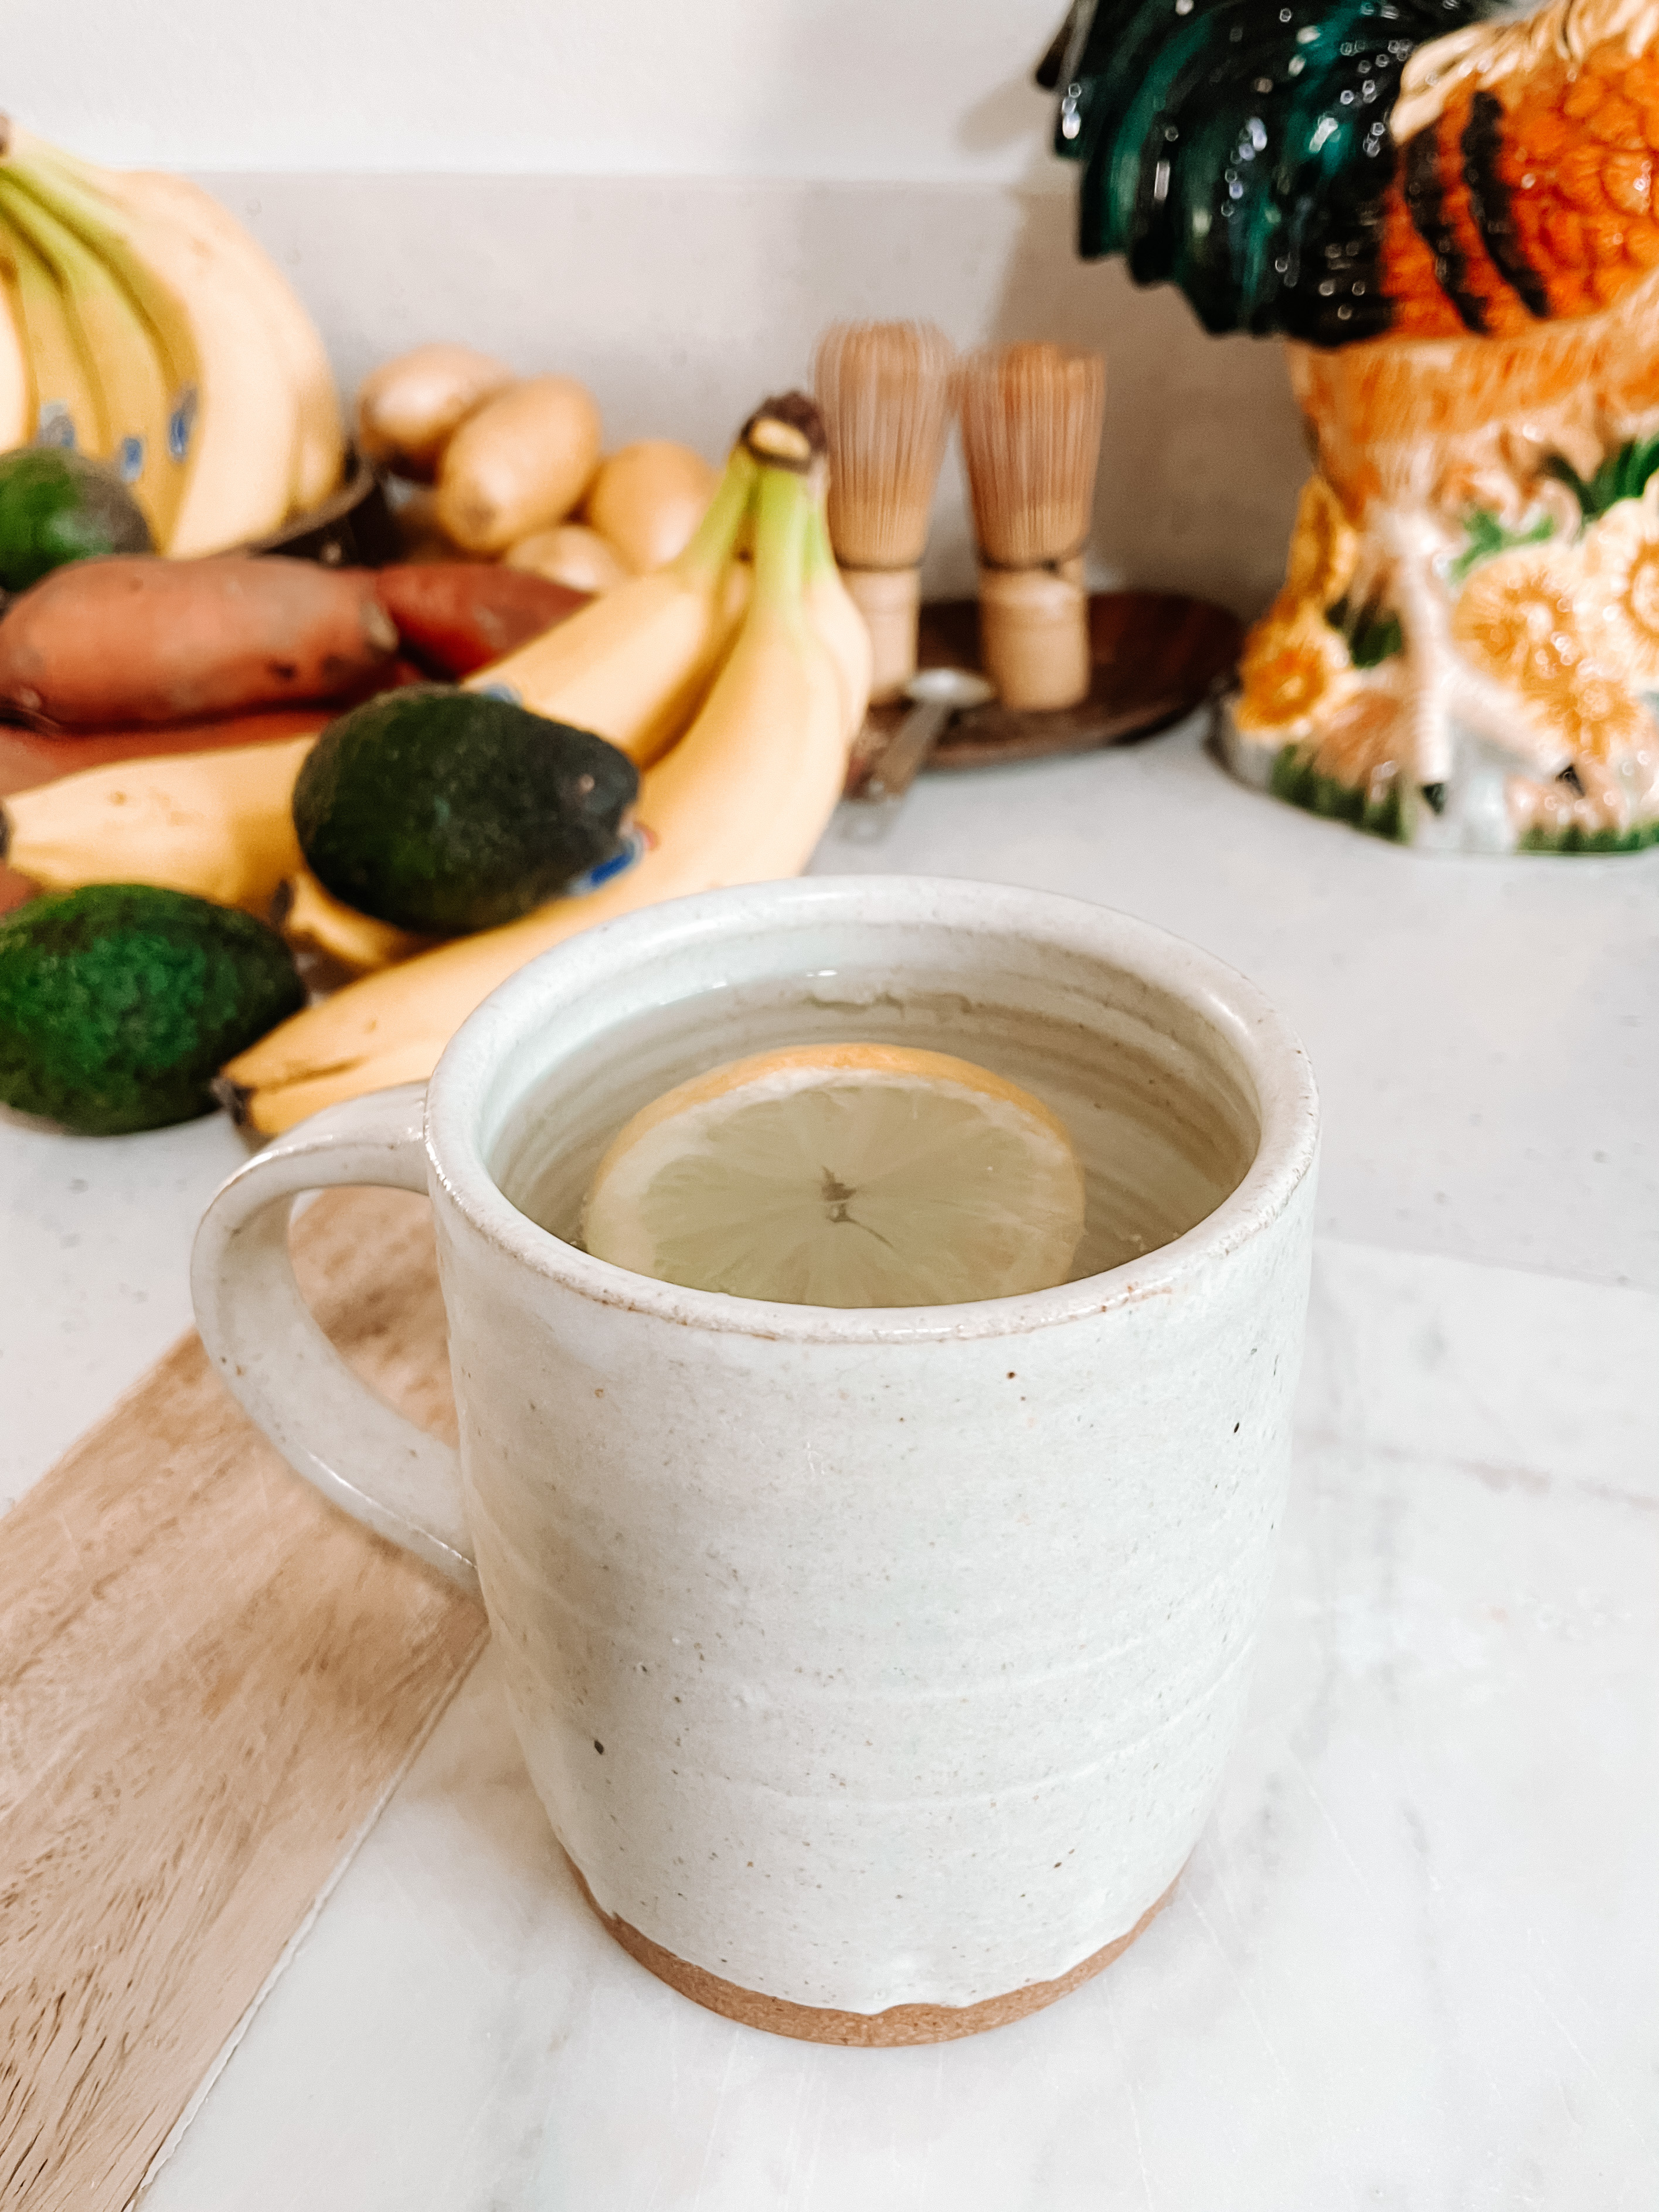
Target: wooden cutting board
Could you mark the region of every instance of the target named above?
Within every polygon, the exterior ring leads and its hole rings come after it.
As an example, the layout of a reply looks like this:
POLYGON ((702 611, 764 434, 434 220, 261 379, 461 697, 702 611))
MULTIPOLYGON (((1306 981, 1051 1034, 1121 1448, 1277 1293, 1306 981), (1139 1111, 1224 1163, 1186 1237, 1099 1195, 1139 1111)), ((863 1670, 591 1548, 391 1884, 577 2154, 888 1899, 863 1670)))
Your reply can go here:
MULTIPOLYGON (((195 1336, 185 1340, 0 1522, 0 2203, 38 2212, 119 2212, 482 1647, 482 1609, 437 1576, 337 1513, 289 1470, 225 1394, 195 1336)), ((453 1439, 455 1426, 428 1204, 407 1194, 351 1190, 319 1199, 295 1231, 295 1264, 319 1317, 363 1377, 410 1418, 453 1439)))

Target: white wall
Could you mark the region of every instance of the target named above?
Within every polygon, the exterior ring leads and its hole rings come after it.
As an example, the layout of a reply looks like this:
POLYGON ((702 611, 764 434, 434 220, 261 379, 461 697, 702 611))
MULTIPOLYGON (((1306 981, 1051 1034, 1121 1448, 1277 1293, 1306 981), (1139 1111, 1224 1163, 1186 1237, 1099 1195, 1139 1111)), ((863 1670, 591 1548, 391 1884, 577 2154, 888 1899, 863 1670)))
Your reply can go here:
POLYGON ((892 179, 1012 177, 1042 161, 1051 106, 1030 86, 1030 72, 1063 14, 1064 0, 9 0, 4 13, 4 100, 20 120, 112 164, 254 171, 428 171, 892 179))
MULTIPOLYGON (((1052 104, 1029 82, 1065 0, 5 0, 2 96, 23 123, 99 160, 203 173, 286 265, 317 317, 348 391, 378 358, 427 337, 459 336, 501 353, 521 370, 564 369, 592 382, 613 441, 648 433, 684 437, 715 458, 758 398, 805 379, 816 331, 844 314, 931 316, 962 345, 1030 335, 1099 346, 1109 358, 1108 417, 1092 552, 1094 578, 1200 591, 1253 613, 1275 587, 1304 458, 1278 346, 1207 340, 1176 295, 1136 292, 1116 264, 1082 268, 1072 252, 1073 172, 1047 153, 1052 104)), ((930 590, 965 589, 973 562, 955 457, 947 465, 927 572, 930 590)))
MULTIPOLYGON (((757 400, 807 379, 815 336, 833 318, 915 315, 937 320, 960 345, 1036 336, 1099 348, 1108 355, 1108 403, 1092 548, 1093 580, 1195 590, 1253 614, 1276 587, 1305 459, 1279 345, 1207 338, 1176 294, 1136 290, 1119 264, 1078 264, 1070 195, 1000 184, 797 182, 618 178, 220 175, 204 179, 271 249, 313 310, 348 390, 381 357, 432 337, 465 336, 526 373, 552 368, 581 377, 598 396, 610 442, 649 434, 680 437, 717 459, 757 400)), ((974 574, 969 527, 954 449, 941 483, 926 577, 931 591, 966 590, 974 574)))

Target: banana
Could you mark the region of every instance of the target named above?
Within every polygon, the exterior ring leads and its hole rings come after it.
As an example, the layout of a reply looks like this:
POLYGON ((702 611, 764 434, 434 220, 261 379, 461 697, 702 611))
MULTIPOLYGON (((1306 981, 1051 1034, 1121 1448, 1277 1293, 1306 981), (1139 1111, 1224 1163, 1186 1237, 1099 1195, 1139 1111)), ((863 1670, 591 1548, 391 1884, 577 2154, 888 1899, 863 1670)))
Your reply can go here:
POLYGON ((352 976, 383 969, 428 950, 433 942, 355 909, 333 896, 307 868, 302 866, 280 887, 270 917, 291 946, 319 955, 352 976))
POLYGON ((181 557, 220 550, 267 535, 287 517, 298 434, 298 401, 290 378, 246 288, 228 274, 226 263, 175 223, 119 205, 82 183, 46 143, 12 125, 3 161, 34 198, 77 234, 121 278, 156 333, 170 390, 169 450, 187 472, 179 511, 165 550, 181 557))
MULTIPOLYGON (((100 450, 105 434, 90 375, 52 274, 30 243, 0 216, 0 250, 15 336, 21 354, 24 405, 15 434, 4 437, 6 448, 30 442, 94 454, 100 450)), ((0 357, 0 385, 9 395, 14 385, 7 357, 0 357)))
POLYGON ((643 768, 661 756, 686 726, 735 627, 731 554, 753 490, 757 464, 741 445, 732 453, 715 497, 686 550, 668 567, 621 584, 550 630, 467 679, 467 686, 509 698, 537 712, 602 735, 643 768))
POLYGON ((22 334, 15 287, 0 268, 0 449, 9 450, 28 441, 36 416, 33 378, 22 334))
POLYGON ((0 240, 0 450, 9 450, 30 441, 37 416, 34 379, 25 337, 15 272, 5 260, 3 240, 0 240))
POLYGON ((168 543, 185 486, 185 471, 169 452, 170 394, 155 337, 131 295, 106 264, 76 235, 22 188, 16 176, 0 168, 0 210, 47 265, 63 299, 100 404, 101 441, 90 451, 110 464, 144 511, 157 545, 168 543))
POLYGON ((847 750, 842 692, 835 665, 805 617, 803 561, 814 495, 799 474, 769 465, 758 471, 755 588, 741 630, 691 727, 668 755, 643 775, 636 813, 650 836, 647 852, 629 869, 587 896, 562 898, 507 927, 464 939, 359 981, 287 1022, 225 1067, 219 1088, 243 1120, 262 1133, 279 1133, 325 1105, 395 1083, 428 1078, 453 1033, 485 997, 526 962, 573 935, 629 912, 712 888, 795 874, 807 861, 842 792, 847 750))
POLYGON ((872 672, 872 645, 866 622, 842 580, 830 540, 824 502, 827 479, 819 479, 807 538, 805 599, 808 618, 836 666, 841 686, 844 732, 849 747, 862 728, 868 708, 872 672))
POLYGON ((264 915, 279 885, 304 866, 290 812, 293 785, 315 732, 297 738, 214 751, 140 759, 84 770, 7 799, 0 808, 0 859, 49 892, 97 883, 137 883, 175 890, 264 915))
POLYGON ((161 172, 106 172, 64 155, 62 164, 137 219, 174 223, 210 256, 221 256, 252 300, 286 369, 296 401, 298 426, 289 503, 295 513, 307 513, 337 489, 344 468, 345 434, 342 406, 329 357, 310 315, 274 261, 224 207, 190 180, 161 172))

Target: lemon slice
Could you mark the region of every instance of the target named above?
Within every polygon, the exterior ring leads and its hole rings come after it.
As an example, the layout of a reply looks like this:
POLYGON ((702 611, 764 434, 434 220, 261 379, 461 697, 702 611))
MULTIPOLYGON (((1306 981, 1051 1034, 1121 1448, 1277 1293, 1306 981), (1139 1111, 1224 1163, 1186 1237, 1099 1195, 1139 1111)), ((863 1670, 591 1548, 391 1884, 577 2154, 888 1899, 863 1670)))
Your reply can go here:
POLYGON ((867 1042, 782 1049, 730 1063, 680 1085, 641 1110, 623 1127, 600 1163, 586 1197, 582 1232, 589 1253, 645 1276, 750 1298, 843 1308, 951 1304, 1006 1297, 1051 1286, 1066 1279, 1084 1228, 1084 1177, 1065 1127, 1045 1105, 1001 1077, 956 1057, 867 1042))

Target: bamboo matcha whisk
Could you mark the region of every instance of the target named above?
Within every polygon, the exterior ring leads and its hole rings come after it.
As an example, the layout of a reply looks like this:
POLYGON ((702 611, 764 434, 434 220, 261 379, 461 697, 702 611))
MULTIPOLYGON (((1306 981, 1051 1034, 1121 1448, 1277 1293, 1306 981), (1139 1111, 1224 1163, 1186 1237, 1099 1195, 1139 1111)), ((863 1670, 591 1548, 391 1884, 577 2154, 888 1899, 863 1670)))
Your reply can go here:
POLYGON ((814 386, 830 441, 828 520, 832 544, 846 584, 870 631, 872 651, 872 702, 894 699, 915 672, 920 562, 925 548, 931 504, 950 425, 954 350, 948 338, 933 325, 902 321, 833 325, 823 333, 814 357, 814 386))
POLYGON ((1103 416, 1105 363, 1102 356, 1046 343, 1026 343, 976 352, 963 367, 958 384, 962 434, 980 556, 979 604, 981 661, 1003 703, 1009 708, 1052 709, 1075 705, 1087 696, 1092 678, 1087 599, 1082 583, 1082 554, 1089 532, 1103 416))

